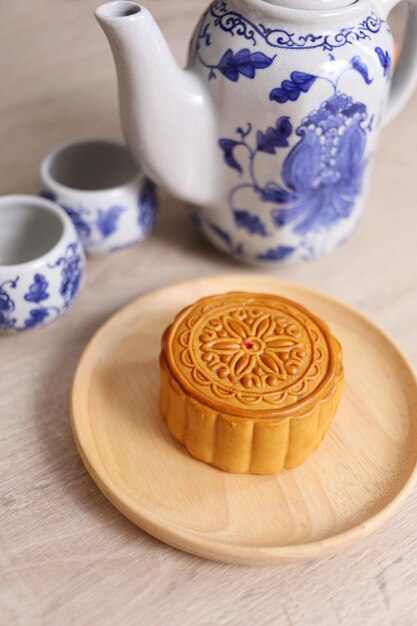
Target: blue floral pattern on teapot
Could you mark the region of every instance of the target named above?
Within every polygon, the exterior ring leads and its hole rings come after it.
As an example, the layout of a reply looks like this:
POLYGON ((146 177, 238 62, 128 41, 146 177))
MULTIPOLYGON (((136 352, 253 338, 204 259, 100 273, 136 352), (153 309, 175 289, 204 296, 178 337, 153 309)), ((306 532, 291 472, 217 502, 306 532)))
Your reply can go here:
POLYGON ((330 2, 278 0, 214 0, 203 14, 191 40, 187 69, 178 69, 160 30, 147 9, 134 3, 115 1, 98 8, 95 15, 110 41, 118 73, 123 128, 133 154, 156 184, 191 205, 198 225, 212 243, 242 261, 264 263, 269 261, 290 262, 314 259, 335 249, 349 237, 359 219, 372 159, 376 149, 382 119, 389 121, 408 100, 412 85, 417 83, 417 0, 409 4, 409 22, 402 54, 403 64, 391 86, 394 46, 386 17, 398 0, 364 0, 347 4, 338 0, 330 2))
MULTIPOLYGON (((219 137, 218 143, 225 165, 230 171, 226 205, 231 224, 229 228, 212 217, 199 219, 200 227, 209 238, 228 252, 251 261, 311 260, 343 242, 356 217, 358 202, 361 198, 370 154, 367 143, 379 122, 380 114, 355 94, 349 74, 356 75, 369 90, 376 81, 379 90, 384 89, 383 82, 390 81, 392 64, 389 50, 376 44, 379 33, 384 29, 384 42, 390 42, 387 26, 374 12, 357 25, 343 28, 336 32, 323 34, 311 33, 296 35, 281 28, 272 29, 253 22, 229 7, 229 2, 219 0, 212 4, 200 24, 194 39, 193 63, 207 69, 207 81, 223 80, 235 83, 256 79, 262 72, 275 70, 274 76, 282 76, 282 65, 286 67, 290 59, 294 66, 264 96, 276 109, 276 122, 266 127, 259 126, 259 118, 245 119, 243 124, 236 123, 233 135, 219 137), (218 61, 209 60, 210 49, 219 29, 234 39, 235 48, 227 48, 218 61), (300 55, 310 54, 311 49, 321 53, 322 73, 305 72, 306 61, 300 55), (372 67, 360 54, 345 55, 352 45, 366 40, 374 56, 372 67), (316 108, 305 111, 300 105, 306 94, 312 93, 321 82, 316 108), (262 169, 275 173, 262 178, 262 169), (321 99, 327 88, 329 95, 326 99, 321 99), (286 50, 286 57, 279 56, 281 50, 286 50), (278 245, 271 245, 272 240, 279 240, 278 245), (336 56, 339 50, 343 51, 343 57, 336 56)), ((236 122, 243 122, 237 110, 236 122)))

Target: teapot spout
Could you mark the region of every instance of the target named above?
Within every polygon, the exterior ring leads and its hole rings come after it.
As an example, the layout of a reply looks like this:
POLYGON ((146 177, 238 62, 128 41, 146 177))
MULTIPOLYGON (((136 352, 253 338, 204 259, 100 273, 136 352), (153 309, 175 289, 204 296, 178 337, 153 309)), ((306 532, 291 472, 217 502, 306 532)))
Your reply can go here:
POLYGON ((147 175, 168 192, 188 202, 196 204, 206 204, 212 202, 214 185, 215 127, 214 110, 208 93, 201 79, 191 71, 181 69, 177 64, 158 26, 147 9, 131 1, 117 0, 98 7, 95 13, 97 20, 107 36, 113 53, 118 77, 120 108, 123 130, 131 150, 147 175))

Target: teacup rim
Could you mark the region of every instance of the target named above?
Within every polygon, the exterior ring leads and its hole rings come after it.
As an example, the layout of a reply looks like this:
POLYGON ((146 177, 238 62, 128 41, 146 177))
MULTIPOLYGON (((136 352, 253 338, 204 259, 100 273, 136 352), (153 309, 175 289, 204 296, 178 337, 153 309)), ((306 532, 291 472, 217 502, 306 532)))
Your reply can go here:
POLYGON ((132 156, 126 144, 122 141, 113 138, 97 137, 87 137, 85 138, 74 138, 57 145, 49 151, 41 161, 40 170, 40 174, 43 184, 52 191, 56 190, 67 195, 80 196, 85 196, 108 195, 117 192, 122 192, 136 184, 144 177, 144 173, 141 167, 135 162, 137 173, 123 184, 97 189, 81 189, 76 187, 72 187, 59 182, 50 174, 50 167, 52 162, 60 152, 72 146, 94 143, 103 143, 112 145, 123 149, 131 156, 132 156))
POLYGON ((74 231, 74 240, 78 243, 79 239, 75 229, 71 220, 64 210, 56 203, 48 199, 33 195, 27 194, 9 194, 0 196, 0 205, 27 202, 34 205, 48 210, 60 219, 63 226, 63 230, 57 242, 46 252, 42 255, 21 263, 13 264, 4 264, 0 262, 0 271, 5 272, 11 272, 15 270, 21 272, 27 270, 33 271, 33 269, 42 266, 49 260, 51 256, 55 256, 70 232, 74 231))

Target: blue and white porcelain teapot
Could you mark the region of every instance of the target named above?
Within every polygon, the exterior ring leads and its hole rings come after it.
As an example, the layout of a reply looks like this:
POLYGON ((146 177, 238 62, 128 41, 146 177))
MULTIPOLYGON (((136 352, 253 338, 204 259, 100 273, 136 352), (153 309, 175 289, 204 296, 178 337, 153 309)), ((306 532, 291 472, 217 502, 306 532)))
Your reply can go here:
POLYGON ((364 188, 381 126, 402 108, 417 82, 417 8, 410 3, 405 40, 399 63, 393 72, 393 39, 386 19, 396 0, 214 0, 203 15, 192 38, 187 69, 179 69, 159 29, 149 12, 134 2, 116 1, 101 6, 95 13, 110 42, 118 71, 123 126, 129 145, 147 174, 166 190, 194 206, 199 227, 216 246, 244 261, 255 262, 308 260, 332 251, 349 236, 358 220, 363 202, 364 188))

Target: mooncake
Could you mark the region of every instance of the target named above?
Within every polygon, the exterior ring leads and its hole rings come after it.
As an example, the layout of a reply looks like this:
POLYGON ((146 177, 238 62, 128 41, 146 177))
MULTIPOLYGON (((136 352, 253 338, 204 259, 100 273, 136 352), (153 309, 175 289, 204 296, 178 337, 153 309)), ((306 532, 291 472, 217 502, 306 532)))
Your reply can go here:
POLYGON ((295 302, 276 295, 234 292, 204 298, 181 311, 163 335, 160 362, 161 379, 160 408, 172 436, 183 445, 193 457, 229 472, 241 473, 270 474, 301 465, 321 443, 336 412, 342 392, 344 374, 341 345, 331 333, 326 323, 295 302))

